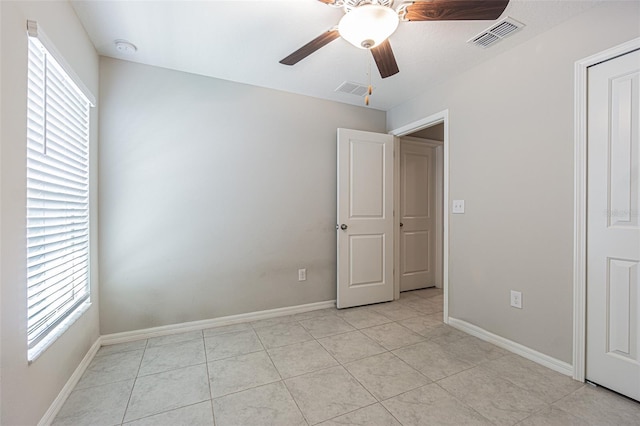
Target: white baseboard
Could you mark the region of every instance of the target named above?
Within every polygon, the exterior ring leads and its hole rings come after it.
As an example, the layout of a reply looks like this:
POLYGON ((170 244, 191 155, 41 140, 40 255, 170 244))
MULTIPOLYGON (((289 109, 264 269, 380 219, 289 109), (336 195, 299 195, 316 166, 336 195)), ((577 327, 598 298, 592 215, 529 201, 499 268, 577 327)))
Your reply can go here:
POLYGON ((67 399, 86 370, 100 348, 102 344, 101 341, 101 337, 98 337, 64 386, 45 414, 38 423, 38 426, 49 426, 53 421, 67 399))
POLYGON ((465 332, 525 358, 558 372, 573 377, 573 369, 572 365, 549 356, 525 346, 500 336, 496 335, 468 322, 454 318, 449 317, 449 325, 455 328, 465 332))
POLYGON ((195 321, 137 330, 110 334, 101 336, 101 341, 102 345, 110 345, 155 337, 215 327, 260 320, 301 313, 328 308, 335 307, 335 299, 330 301, 320 302, 248 313, 241 314, 222 317, 205 320, 195 321))

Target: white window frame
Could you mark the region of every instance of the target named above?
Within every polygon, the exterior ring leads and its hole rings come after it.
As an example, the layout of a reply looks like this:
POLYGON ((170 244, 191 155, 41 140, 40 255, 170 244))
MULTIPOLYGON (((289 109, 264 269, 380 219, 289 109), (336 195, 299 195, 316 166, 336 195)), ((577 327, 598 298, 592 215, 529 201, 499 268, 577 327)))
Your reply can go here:
POLYGON ((27 21, 28 48, 27 133, 27 329, 28 362, 32 362, 90 307, 90 183, 89 156, 90 134, 90 108, 95 105, 95 99, 34 21, 27 21))

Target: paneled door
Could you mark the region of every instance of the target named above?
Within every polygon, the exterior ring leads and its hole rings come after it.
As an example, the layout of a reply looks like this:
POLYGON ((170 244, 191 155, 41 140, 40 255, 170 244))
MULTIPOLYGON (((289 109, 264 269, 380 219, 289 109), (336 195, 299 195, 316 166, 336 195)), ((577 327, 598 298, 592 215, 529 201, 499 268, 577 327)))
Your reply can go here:
POLYGON ((635 399, 640 400, 640 214, 640 148, 639 137, 640 105, 640 51, 636 51, 591 67, 588 71, 587 208, 587 322, 586 379, 635 399))
POLYGON ((337 308, 343 308, 393 300, 394 291, 393 284, 393 150, 394 136, 388 135, 338 128, 337 158, 337 308))
POLYGON ((400 150, 400 290, 405 291, 428 287, 435 286, 435 149, 423 143, 402 140, 400 150))

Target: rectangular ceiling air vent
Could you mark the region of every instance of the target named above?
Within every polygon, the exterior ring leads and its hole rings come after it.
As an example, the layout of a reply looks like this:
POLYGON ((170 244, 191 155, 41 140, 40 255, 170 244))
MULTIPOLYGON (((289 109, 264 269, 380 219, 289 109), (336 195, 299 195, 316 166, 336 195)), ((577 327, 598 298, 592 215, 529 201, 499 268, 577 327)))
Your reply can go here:
POLYGON ((468 42, 479 46, 485 48, 495 43, 519 30, 526 25, 509 17, 506 17, 481 33, 471 38, 468 42))
POLYGON ((361 97, 367 94, 368 90, 368 86, 359 83, 349 82, 345 81, 335 90, 336 92, 350 94, 361 97))

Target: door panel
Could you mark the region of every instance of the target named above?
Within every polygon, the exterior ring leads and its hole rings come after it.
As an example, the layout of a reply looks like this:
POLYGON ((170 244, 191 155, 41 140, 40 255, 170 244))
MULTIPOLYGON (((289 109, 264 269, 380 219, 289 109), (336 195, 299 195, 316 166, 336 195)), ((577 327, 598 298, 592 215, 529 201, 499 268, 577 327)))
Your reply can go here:
POLYGON ((640 125, 640 50, 591 67, 588 72, 587 213, 587 327, 586 376, 589 380, 640 401, 640 301, 638 264, 640 260, 640 228, 638 224, 640 183, 639 179, 640 147, 639 135, 640 125))
POLYGON ((402 260, 403 272, 406 274, 430 270, 429 260, 429 256, 424 254, 429 254, 430 235, 430 231, 418 231, 414 232, 404 232, 403 237, 403 250, 404 256, 400 259, 402 260))
POLYGON ((388 301, 393 299, 393 150, 394 137, 389 135, 343 129, 338 129, 337 176, 337 216, 338 220, 337 239, 337 306, 341 308, 388 301))
POLYGON ((615 226, 638 227, 638 214, 632 215, 632 211, 639 212, 638 197, 638 159, 637 150, 638 136, 636 132, 634 139, 632 122, 635 118, 637 127, 638 111, 637 107, 639 84, 638 72, 613 78, 610 83, 611 87, 611 133, 609 141, 610 162, 609 169, 608 189, 610 196, 610 210, 616 214, 609 216, 609 226, 615 226), (634 109, 634 89, 636 105, 634 109))
POLYGON ((427 220, 431 217, 430 201, 430 197, 426 196, 429 188, 421 186, 431 182, 431 175, 433 167, 432 148, 421 147, 417 146, 410 148, 406 147, 406 142, 403 143, 401 168, 403 175, 403 184, 402 188, 403 194, 402 201, 403 212, 405 218, 410 218, 427 220))
POLYGON ((632 262, 620 259, 609 259, 609 276, 607 282, 608 301, 607 305, 608 339, 608 351, 632 360, 637 360, 637 333, 633 333, 632 326, 637 326, 637 307, 627 301, 634 299, 634 294, 637 290, 636 283, 638 279, 638 262, 632 262))
POLYGON ((362 285, 379 285, 384 283, 384 264, 385 252, 384 254, 385 239, 383 234, 371 234, 367 235, 349 235, 350 264, 350 278, 349 283, 351 287, 362 285))
POLYGON ((402 140, 401 144, 400 177, 401 198, 400 203, 400 221, 403 225, 400 229, 400 290, 404 291, 433 286, 435 285, 435 239, 434 235, 435 219, 435 149, 424 144, 402 140))
POLYGON ((350 181, 351 186, 350 209, 350 217, 357 218, 381 218, 384 214, 384 208, 385 188, 383 182, 385 154, 384 149, 384 145, 363 140, 352 140, 350 143, 350 170, 351 174, 350 181))

